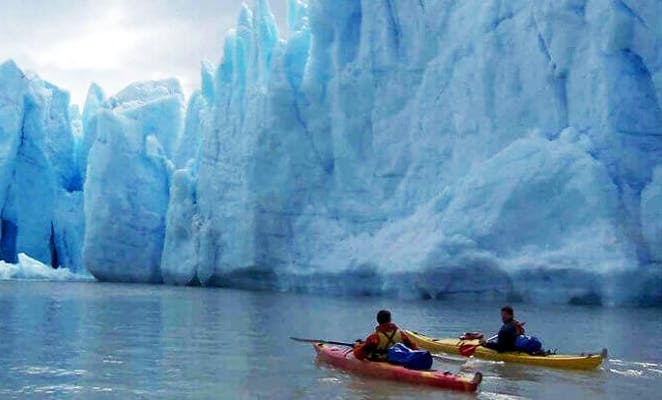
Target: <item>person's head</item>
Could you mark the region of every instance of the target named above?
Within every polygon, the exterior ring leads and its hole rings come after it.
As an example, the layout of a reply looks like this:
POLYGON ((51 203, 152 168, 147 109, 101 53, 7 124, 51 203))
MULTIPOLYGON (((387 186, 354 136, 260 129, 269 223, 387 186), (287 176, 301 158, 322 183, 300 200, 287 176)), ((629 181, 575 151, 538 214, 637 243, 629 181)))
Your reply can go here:
POLYGON ((391 312, 387 310, 382 310, 377 313, 377 317, 376 318, 379 325, 386 324, 391 322, 391 312))
POLYGON ((509 322, 514 319, 514 311, 512 307, 510 306, 505 306, 501 308, 501 316, 502 320, 504 323, 509 322))

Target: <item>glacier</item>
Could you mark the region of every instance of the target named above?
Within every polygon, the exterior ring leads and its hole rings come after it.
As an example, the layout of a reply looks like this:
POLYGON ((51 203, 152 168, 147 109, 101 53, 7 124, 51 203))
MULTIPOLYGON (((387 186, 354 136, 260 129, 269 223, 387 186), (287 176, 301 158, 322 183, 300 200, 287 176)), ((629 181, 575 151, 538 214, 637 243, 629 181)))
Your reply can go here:
POLYGON ((81 254, 81 247, 84 234, 84 220, 82 210, 82 182, 76 162, 76 140, 69 115, 69 97, 68 93, 29 74, 24 74, 13 61, 0 64, 0 198, 1 206, 0 259, 7 262, 19 262, 18 253, 25 253, 55 268, 65 266, 75 272, 83 269, 81 254))
POLYGON ((108 281, 161 283, 160 263, 165 233, 165 220, 169 199, 171 169, 175 168, 170 160, 173 155, 173 148, 184 121, 184 96, 179 81, 167 80, 135 84, 106 100, 89 122, 96 130, 93 134, 95 138, 87 156, 88 161, 84 191, 84 208, 86 228, 83 249, 84 264, 95 277, 108 281))
POLYGON ((661 279, 659 257, 659 180, 653 172, 662 161, 661 32, 653 27, 662 13, 660 4, 582 1, 319 1, 290 1, 288 39, 280 39, 266 0, 242 9, 236 29, 229 33, 213 85, 209 84, 209 66, 203 66, 203 87, 187 111, 200 123, 186 128, 184 137, 198 136, 197 153, 185 168, 178 161, 177 182, 171 193, 166 238, 163 265, 172 283, 348 294, 390 294, 406 297, 503 298, 584 303, 659 302, 661 279))
POLYGON ((176 80, 137 83, 109 98, 99 86, 92 85, 83 112, 68 109, 68 99, 59 89, 33 78, 27 86, 17 72, 1 72, 3 97, 19 99, 34 91, 29 103, 0 103, 2 132, 19 132, 22 122, 33 141, 21 146, 16 135, 1 135, 0 178, 8 206, 3 209, 2 258, 10 261, 20 250, 48 264, 50 247, 75 270, 85 267, 99 280, 266 289, 342 295, 385 295, 414 298, 518 300, 578 304, 662 304, 662 29, 662 3, 654 1, 536 0, 289 0, 287 34, 280 34, 267 0, 242 7, 235 30, 228 32, 220 64, 201 63, 201 88, 187 100, 176 80), (38 211, 22 204, 25 195, 45 199, 38 211), (56 120, 41 121, 33 109, 57 113, 56 120), (41 153, 38 168, 26 161, 41 153))

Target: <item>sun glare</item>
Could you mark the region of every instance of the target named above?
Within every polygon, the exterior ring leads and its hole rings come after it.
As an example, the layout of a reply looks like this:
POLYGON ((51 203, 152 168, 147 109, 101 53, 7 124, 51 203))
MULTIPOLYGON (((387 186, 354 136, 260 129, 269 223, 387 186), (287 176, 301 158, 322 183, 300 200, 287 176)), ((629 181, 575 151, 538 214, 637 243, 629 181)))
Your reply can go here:
POLYGON ((147 31, 131 26, 123 16, 120 10, 115 9, 108 12, 101 21, 84 25, 75 37, 70 37, 54 43, 47 50, 40 53, 34 54, 35 61, 41 67, 53 67, 64 70, 110 70, 118 68, 130 61, 130 58, 136 47, 145 41, 149 35, 147 31))

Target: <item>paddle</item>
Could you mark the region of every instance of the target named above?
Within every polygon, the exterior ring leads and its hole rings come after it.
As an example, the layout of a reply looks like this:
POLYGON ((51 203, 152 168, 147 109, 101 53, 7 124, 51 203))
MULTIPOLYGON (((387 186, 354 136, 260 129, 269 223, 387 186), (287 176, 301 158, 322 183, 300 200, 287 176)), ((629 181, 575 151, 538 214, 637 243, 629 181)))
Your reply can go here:
MULTIPOLYGON (((475 345, 463 344, 459 346, 459 352, 462 356, 467 357, 471 357, 481 345, 482 344, 475 345)), ((498 336, 499 335, 494 335, 496 336, 491 337, 487 340, 488 342, 493 340, 497 338, 498 336)))
POLYGON ((304 338, 290 337, 291 340, 304 343, 315 343, 331 345, 335 345, 349 347, 354 347, 354 343, 342 342, 336 341, 332 341, 320 339, 308 339, 304 338))
MULTIPOLYGON (((351 347, 353 348, 355 344, 353 343, 326 340, 322 339, 311 339, 294 337, 290 337, 290 339, 297 342, 306 343, 315 343, 340 346, 351 347)), ((445 356, 437 354, 431 354, 433 358, 444 361, 463 362, 463 360, 458 359, 454 357, 449 356, 445 356)))
POLYGON ((467 361, 466 359, 449 355, 436 354, 432 353, 432 357, 437 360, 447 362, 462 363, 466 363, 467 361))
POLYGON ((473 356, 477 349, 481 345, 473 345, 463 344, 465 345, 460 345, 459 349, 459 353, 463 356, 468 358, 469 357, 473 356))

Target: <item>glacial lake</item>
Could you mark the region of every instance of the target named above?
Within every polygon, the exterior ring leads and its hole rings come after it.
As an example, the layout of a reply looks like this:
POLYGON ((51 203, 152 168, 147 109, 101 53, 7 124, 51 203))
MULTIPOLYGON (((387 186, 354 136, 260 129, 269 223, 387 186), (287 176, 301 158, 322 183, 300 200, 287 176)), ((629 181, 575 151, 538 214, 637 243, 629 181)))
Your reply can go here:
POLYGON ((526 321, 529 332, 543 339, 545 346, 571 352, 595 351, 608 346, 611 360, 597 372, 573 372, 472 360, 467 366, 460 362, 437 363, 435 368, 456 371, 462 368, 481 370, 485 376, 480 392, 473 396, 351 376, 317 363, 311 346, 290 341, 290 335, 350 341, 364 336, 374 328, 374 312, 381 308, 390 308, 398 325, 438 336, 454 336, 467 330, 494 331, 499 327, 499 304, 479 304, 436 301, 405 301, 389 298, 337 298, 263 292, 116 284, 0 281, 0 399, 434 399, 567 399, 606 398, 659 399, 662 392, 662 309, 601 308, 515 304, 518 319, 526 321))

